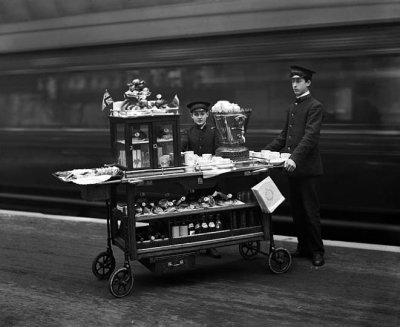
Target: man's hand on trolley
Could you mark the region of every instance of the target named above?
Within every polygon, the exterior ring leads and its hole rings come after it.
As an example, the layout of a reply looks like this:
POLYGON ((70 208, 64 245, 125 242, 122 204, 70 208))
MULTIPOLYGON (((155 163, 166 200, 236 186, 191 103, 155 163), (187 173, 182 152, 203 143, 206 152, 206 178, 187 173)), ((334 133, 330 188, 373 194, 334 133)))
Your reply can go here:
POLYGON ((293 172, 296 168, 296 163, 291 159, 287 159, 284 164, 284 168, 289 172, 293 172))

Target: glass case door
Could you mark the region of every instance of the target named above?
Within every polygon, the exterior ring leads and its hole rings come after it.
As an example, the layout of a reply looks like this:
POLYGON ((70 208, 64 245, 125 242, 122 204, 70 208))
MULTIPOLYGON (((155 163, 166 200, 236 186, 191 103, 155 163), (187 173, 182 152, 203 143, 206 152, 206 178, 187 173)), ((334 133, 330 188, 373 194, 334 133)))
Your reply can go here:
POLYGON ((117 164, 123 169, 127 169, 128 166, 126 154, 126 149, 127 147, 125 143, 125 124, 123 123, 116 123, 114 124, 113 125, 113 139, 112 137, 113 143, 114 143, 112 147, 114 150, 114 158, 117 164))
POLYGON ((156 137, 155 156, 155 163, 157 164, 157 168, 164 168, 168 167, 175 166, 176 156, 174 144, 176 143, 175 127, 173 122, 162 122, 154 125, 154 133, 156 137))
POLYGON ((151 138, 149 126, 148 124, 130 124, 130 136, 131 141, 129 157, 129 169, 142 169, 151 168, 150 152, 149 139, 151 138))

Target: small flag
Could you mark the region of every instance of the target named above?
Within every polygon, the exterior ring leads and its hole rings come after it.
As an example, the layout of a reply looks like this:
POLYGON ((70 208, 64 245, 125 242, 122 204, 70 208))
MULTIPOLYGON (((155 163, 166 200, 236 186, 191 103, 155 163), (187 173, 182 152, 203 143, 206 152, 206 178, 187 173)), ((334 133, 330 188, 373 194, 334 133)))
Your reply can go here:
POLYGON ((176 94, 171 102, 171 108, 178 108, 179 106, 179 100, 177 96, 176 94))
POLYGON ((106 88, 104 95, 103 96, 102 107, 102 111, 104 111, 104 109, 110 106, 111 104, 112 106, 113 100, 110 94, 106 88))

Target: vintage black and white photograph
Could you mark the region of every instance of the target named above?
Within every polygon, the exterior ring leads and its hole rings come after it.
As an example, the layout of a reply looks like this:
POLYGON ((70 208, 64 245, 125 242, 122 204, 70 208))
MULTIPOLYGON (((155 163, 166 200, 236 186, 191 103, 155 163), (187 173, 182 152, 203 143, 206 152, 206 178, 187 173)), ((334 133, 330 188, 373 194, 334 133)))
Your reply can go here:
POLYGON ((0 0, 0 327, 322 327, 400 327, 400 0, 0 0))

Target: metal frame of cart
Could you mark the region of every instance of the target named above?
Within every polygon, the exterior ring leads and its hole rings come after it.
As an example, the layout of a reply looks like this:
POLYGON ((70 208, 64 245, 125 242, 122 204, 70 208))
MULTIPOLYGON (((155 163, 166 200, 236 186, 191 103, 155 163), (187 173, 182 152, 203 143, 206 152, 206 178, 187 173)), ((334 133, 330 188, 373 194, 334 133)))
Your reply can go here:
POLYGON ((239 244, 239 252, 244 259, 250 259, 260 253, 266 256, 269 268, 275 274, 285 273, 291 267, 291 257, 289 251, 283 248, 275 248, 272 227, 272 217, 270 213, 262 212, 257 202, 253 201, 235 206, 208 208, 200 210, 171 213, 141 217, 136 217, 133 208, 133 201, 136 191, 142 187, 155 187, 160 180, 179 183, 193 187, 207 187, 207 183, 214 184, 217 180, 232 179, 243 177, 247 179, 250 177, 259 180, 265 177, 265 173, 272 167, 268 165, 258 163, 234 168, 219 175, 205 180, 202 172, 185 173, 187 172, 168 173, 155 169, 153 174, 144 174, 139 172, 119 181, 106 182, 100 185, 87 186, 84 193, 84 198, 91 200, 106 200, 107 206, 107 249, 96 256, 92 264, 92 270, 95 276, 100 279, 109 279, 109 290, 114 297, 125 297, 133 290, 134 278, 130 261, 137 260, 154 272, 166 272, 194 266, 196 253, 205 249, 239 244), (232 220, 229 228, 216 232, 195 235, 174 239, 170 237, 166 240, 158 241, 144 245, 136 240, 137 223, 149 221, 155 219, 171 219, 204 212, 213 213, 224 212, 227 222, 236 214, 240 212, 248 212, 253 209, 257 214, 255 223, 251 226, 233 228, 232 220), (114 215, 113 210, 117 204, 116 187, 124 187, 128 204, 128 215, 114 215), (123 267, 115 270, 115 259, 113 253, 112 244, 123 250, 125 259, 123 267), (261 251, 260 241, 269 241, 269 253, 261 251))

